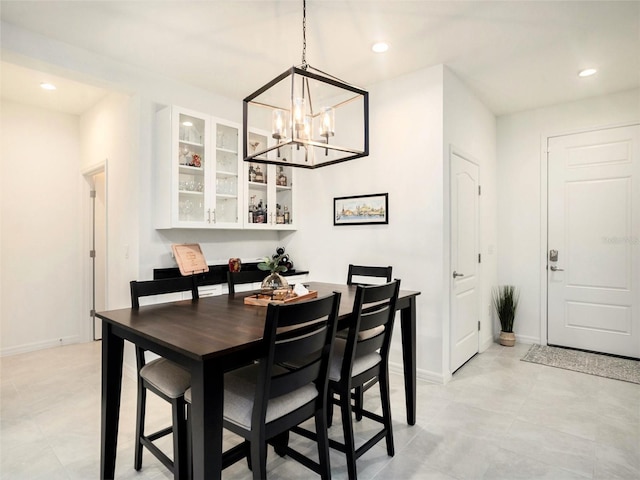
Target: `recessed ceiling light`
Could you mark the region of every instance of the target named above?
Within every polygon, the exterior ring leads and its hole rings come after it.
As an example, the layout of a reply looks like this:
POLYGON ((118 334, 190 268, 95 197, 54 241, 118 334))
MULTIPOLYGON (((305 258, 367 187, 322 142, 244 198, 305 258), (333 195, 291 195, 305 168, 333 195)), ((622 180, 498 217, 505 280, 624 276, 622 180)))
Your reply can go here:
POLYGON ((371 46, 373 52, 378 53, 383 53, 389 50, 389 46, 387 43, 383 42, 378 42, 376 43, 371 46))
POLYGON ((582 77, 586 77, 594 75, 596 72, 597 74, 597 69, 593 68, 582 69, 578 74, 578 76, 582 77))
POLYGON ((40 86, 41 88, 47 90, 56 90, 56 86, 50 83, 44 82, 40 84, 40 86))

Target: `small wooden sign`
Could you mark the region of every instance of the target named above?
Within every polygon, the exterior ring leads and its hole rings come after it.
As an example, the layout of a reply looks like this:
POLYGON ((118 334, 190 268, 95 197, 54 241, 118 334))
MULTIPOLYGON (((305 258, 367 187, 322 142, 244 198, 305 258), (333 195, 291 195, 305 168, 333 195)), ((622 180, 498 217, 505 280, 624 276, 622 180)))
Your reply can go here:
POLYGON ((181 274, 185 276, 201 273, 208 272, 209 268, 202 252, 199 244, 172 244, 172 249, 181 274))

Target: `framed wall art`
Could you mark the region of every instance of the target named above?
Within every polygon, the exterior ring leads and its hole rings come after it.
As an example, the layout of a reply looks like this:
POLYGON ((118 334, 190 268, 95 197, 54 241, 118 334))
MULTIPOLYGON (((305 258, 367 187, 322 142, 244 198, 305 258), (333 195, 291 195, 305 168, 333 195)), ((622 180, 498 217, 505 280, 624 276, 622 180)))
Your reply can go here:
POLYGON ((377 194, 373 194, 342 197, 334 197, 334 225, 360 225, 383 224, 388 224, 388 193, 381 193, 377 194))

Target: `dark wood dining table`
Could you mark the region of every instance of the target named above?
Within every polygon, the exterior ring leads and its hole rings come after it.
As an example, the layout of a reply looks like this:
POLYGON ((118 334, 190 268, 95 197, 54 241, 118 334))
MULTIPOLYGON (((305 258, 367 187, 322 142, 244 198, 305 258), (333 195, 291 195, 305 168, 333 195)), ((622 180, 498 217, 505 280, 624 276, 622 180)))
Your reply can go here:
MULTIPOLYGON (((221 479, 222 436, 224 374, 258 357, 266 313, 265 307, 245 305, 244 299, 250 292, 202 298, 197 301, 188 300, 145 306, 138 309, 127 308, 102 312, 96 314, 103 322, 102 355, 101 457, 100 479, 114 479, 123 365, 124 339, 177 363, 191 372, 192 414, 193 478, 197 480, 221 479)), ((401 290, 397 306, 400 312, 407 422, 414 426, 416 417, 416 297, 421 292, 401 290)), ((319 296, 328 295, 335 291, 342 292, 338 324, 346 325, 350 318, 356 287, 339 284, 308 282, 308 289, 317 291, 319 296)))

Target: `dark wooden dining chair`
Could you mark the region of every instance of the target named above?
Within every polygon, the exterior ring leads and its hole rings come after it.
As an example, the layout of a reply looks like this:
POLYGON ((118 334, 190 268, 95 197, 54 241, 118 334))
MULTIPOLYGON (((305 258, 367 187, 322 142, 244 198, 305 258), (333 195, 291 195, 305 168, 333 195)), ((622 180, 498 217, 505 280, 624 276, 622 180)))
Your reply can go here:
POLYGON ((261 270, 245 270, 247 271, 233 272, 227 272, 227 280, 229 292, 230 296, 235 294, 235 286, 241 284, 247 284, 249 283, 262 282, 266 276, 267 277, 269 273, 261 270))
MULTIPOLYGON (((322 479, 330 479, 329 450, 326 407, 328 372, 337 322, 341 294, 336 292, 329 296, 303 302, 284 304, 268 304, 263 339, 262 356, 253 364, 225 374, 224 386, 223 426, 246 440, 223 453, 222 463, 225 468, 247 457, 255 480, 266 479, 267 442, 277 445, 278 453, 283 456, 288 455, 320 475, 322 479), (317 434, 318 463, 288 446, 288 433, 293 427, 313 417, 317 434)), ((191 389, 185 395, 190 414, 191 389)))
MULTIPOLYGON (((373 283, 362 281, 367 278, 372 279, 374 278, 381 279, 382 283, 387 283, 392 281, 392 266, 383 267, 381 266, 369 266, 349 264, 347 280, 347 285, 370 285, 373 283), (357 277, 355 283, 353 277, 357 277)), ((377 380, 375 378, 361 387, 356 388, 353 394, 353 398, 356 403, 356 420, 361 420, 361 416, 358 412, 361 410, 364 399, 364 392, 368 390, 376 384, 377 380)), ((345 337, 345 332, 338 332, 339 337, 345 337)))
POLYGON ((380 278, 384 279, 384 284, 392 281, 392 266, 383 267, 379 266, 366 266, 349 264, 347 280, 347 285, 369 285, 372 283, 359 281, 361 277, 380 278), (354 283, 353 277, 358 277, 354 283))
MULTIPOLYGON (((187 436, 184 393, 190 385, 190 373, 180 366, 164 358, 158 358, 147 363, 144 349, 136 345, 137 375, 138 389, 137 393, 136 440, 134 466, 137 471, 142 467, 143 446, 166 466, 174 475, 174 479, 183 479, 188 477, 187 436), (145 433, 146 395, 148 389, 172 405, 172 425, 156 432, 149 434, 145 433), (173 434, 173 460, 157 447, 153 442, 171 433, 173 434)), ((197 300, 199 296, 195 276, 146 281, 130 281, 132 309, 140 308, 140 298, 182 292, 190 292, 192 300, 197 300)))
MULTIPOLYGON (((357 478, 356 460, 384 437, 389 457, 394 455, 394 449, 389 388, 388 361, 396 307, 400 284, 400 279, 386 284, 369 286, 357 286, 353 309, 346 338, 336 338, 329 376, 329 394, 328 403, 340 405, 344 438, 344 444, 330 439, 330 446, 346 454, 348 478, 353 480, 357 478), (379 380, 382 416, 364 409, 363 405, 352 406, 351 402, 353 389, 359 388, 375 379, 379 380), (382 429, 356 449, 352 419, 352 413, 354 408, 360 415, 382 424, 382 429)), ((330 423, 332 408, 330 404, 328 413, 330 423)))

